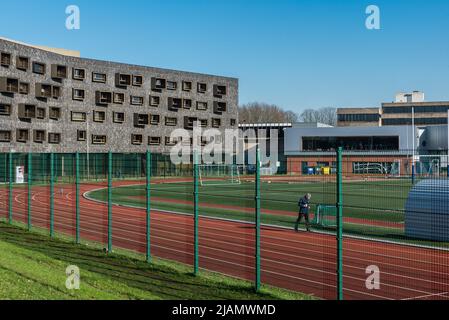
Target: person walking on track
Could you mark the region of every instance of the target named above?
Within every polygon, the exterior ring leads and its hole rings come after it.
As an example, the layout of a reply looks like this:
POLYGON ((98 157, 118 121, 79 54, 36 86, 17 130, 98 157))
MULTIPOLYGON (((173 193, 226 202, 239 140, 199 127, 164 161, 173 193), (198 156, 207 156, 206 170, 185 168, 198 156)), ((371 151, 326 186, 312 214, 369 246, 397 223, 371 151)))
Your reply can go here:
POLYGON ((297 220, 295 226, 295 231, 298 232, 299 224, 300 224, 303 217, 304 217, 307 231, 310 231, 309 216, 310 203, 311 195, 310 193, 307 193, 304 197, 300 198, 298 204, 299 208, 299 212, 297 220))

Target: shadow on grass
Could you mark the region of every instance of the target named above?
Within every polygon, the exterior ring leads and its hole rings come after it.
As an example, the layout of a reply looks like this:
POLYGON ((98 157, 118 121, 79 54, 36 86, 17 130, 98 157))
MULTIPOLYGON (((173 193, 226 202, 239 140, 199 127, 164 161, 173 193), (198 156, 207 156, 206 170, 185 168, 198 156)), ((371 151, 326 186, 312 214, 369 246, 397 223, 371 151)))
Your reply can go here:
MULTIPOLYGON (((144 261, 117 254, 106 255, 100 250, 87 247, 60 240, 54 240, 39 234, 27 232, 26 230, 0 222, 0 240, 13 244, 19 247, 41 253, 51 258, 62 261, 68 265, 77 265, 80 269, 101 275, 135 288, 153 293, 162 299, 252 299, 277 299, 277 297, 268 293, 255 294, 249 283, 241 285, 220 280, 212 280, 208 277, 195 277, 187 272, 183 272, 162 263, 149 264, 144 261)), ((36 259, 30 255, 29 259, 36 259)), ((131 299, 136 298, 130 295, 131 299)))

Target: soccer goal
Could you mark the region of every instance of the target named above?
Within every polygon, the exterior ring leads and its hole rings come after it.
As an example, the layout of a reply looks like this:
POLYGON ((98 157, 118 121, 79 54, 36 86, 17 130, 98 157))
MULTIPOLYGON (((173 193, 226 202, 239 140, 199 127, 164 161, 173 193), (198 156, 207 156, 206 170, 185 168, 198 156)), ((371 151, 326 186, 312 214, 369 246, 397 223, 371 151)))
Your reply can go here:
POLYGON ((199 166, 199 180, 201 186, 208 185, 218 185, 239 184, 241 183, 240 176, 240 172, 242 169, 242 167, 238 165, 214 164, 203 164, 199 166))
POLYGON ((312 224, 317 225, 323 227, 336 227, 336 218, 337 214, 336 206, 319 204, 317 206, 314 218, 312 221, 312 224))

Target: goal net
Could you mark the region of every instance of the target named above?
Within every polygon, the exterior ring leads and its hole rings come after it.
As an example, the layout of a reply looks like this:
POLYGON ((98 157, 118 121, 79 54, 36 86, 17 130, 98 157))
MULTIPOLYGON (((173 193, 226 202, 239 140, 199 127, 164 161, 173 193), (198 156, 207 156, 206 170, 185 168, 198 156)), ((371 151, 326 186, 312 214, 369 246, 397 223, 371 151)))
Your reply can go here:
POLYGON ((447 176, 448 159, 448 155, 420 155, 417 157, 417 161, 415 161, 415 173, 420 176, 427 177, 443 177, 447 176))
POLYGON ((312 224, 313 224, 324 227, 336 227, 336 217, 337 213, 336 206, 319 204, 317 207, 314 218, 312 222, 312 224))
POLYGON ((240 176, 240 172, 242 167, 237 165, 215 164, 203 164, 199 166, 199 180, 201 186, 208 185, 216 185, 237 184, 241 184, 240 176))

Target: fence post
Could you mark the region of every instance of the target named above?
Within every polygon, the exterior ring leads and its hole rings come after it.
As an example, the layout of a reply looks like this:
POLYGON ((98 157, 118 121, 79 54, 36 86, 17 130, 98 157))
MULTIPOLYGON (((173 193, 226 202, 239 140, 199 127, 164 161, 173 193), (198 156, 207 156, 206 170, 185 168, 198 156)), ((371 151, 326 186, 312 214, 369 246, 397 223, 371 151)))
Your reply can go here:
POLYGON ((260 205, 260 153, 259 146, 257 146, 256 151, 256 161, 255 184, 255 288, 256 292, 259 292, 261 284, 261 280, 260 251, 260 236, 261 238, 260 231, 261 218, 260 205))
POLYGON ((336 237, 337 241, 337 300, 343 300, 343 256, 342 252, 343 248, 342 244, 343 240, 342 236, 343 226, 343 211, 342 213, 343 205, 343 197, 342 174, 342 156, 343 150, 340 146, 337 151, 337 196, 337 217, 336 221, 337 227, 337 233, 336 237))
POLYGON ((50 153, 50 237, 54 237, 54 153, 50 153))
POLYGON ((12 224, 13 220, 13 215, 12 211, 13 201, 12 202, 13 196, 13 154, 11 151, 9 154, 9 165, 8 163, 9 169, 9 184, 8 203, 8 216, 9 224, 12 224))
POLYGON ((27 209, 27 218, 28 230, 30 231, 32 227, 31 207, 32 197, 32 153, 28 153, 28 187, 27 194, 28 192, 27 209))
POLYGON ((75 238, 76 244, 80 244, 80 207, 79 203, 80 189, 80 174, 79 169, 80 159, 79 152, 76 152, 75 157, 75 180, 76 196, 75 194, 76 200, 76 233, 75 238))
POLYGON ((111 253, 112 251, 112 153, 110 150, 108 153, 108 252, 111 253))
POLYGON ((199 217, 198 198, 198 156, 197 151, 194 151, 193 157, 194 165, 194 191, 193 196, 194 194, 194 275, 198 275, 199 265, 199 260, 198 231, 198 221, 199 217))
POLYGON ((146 157, 146 242, 147 240, 146 247, 146 254, 147 262, 150 263, 151 261, 151 242, 150 235, 151 217, 150 218, 151 211, 151 203, 150 199, 151 193, 150 185, 151 179, 151 152, 147 150, 146 157))

